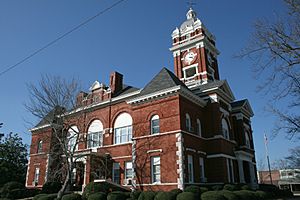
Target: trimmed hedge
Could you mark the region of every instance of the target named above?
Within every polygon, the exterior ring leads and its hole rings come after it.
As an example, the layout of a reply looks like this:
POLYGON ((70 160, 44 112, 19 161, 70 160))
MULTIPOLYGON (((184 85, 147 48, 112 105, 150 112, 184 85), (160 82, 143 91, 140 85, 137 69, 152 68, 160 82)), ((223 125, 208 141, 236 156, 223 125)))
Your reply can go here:
POLYGON ((107 197, 107 200, 125 200, 130 197, 130 193, 118 191, 114 191, 114 192, 109 193, 107 197))
POLYGON ((52 200, 56 199, 57 195, 58 194, 53 193, 55 194, 48 194, 44 196, 42 196, 36 200, 52 200))
POLYGON ((265 200, 271 198, 271 195, 266 192, 262 191, 256 191, 255 194, 258 200, 265 200))
POLYGON ((257 199, 257 196, 256 196, 254 191, 245 190, 241 190, 239 191, 234 191, 234 192, 238 197, 240 200, 253 200, 257 199))
POLYGON ((106 193, 100 192, 96 192, 98 193, 91 194, 89 195, 88 200, 107 200, 107 196, 106 193))
POLYGON ((25 191, 26 189, 24 185, 18 182, 12 181, 13 182, 9 182, 5 184, 4 184, 0 191, 1 195, 1 198, 11 198, 16 197, 14 198, 19 198, 18 194, 19 196, 20 194, 22 198, 22 194, 25 194, 25 191))
POLYGON ((200 199, 196 197, 198 196, 194 193, 190 192, 183 192, 179 194, 178 193, 176 200, 198 200, 200 199))
POLYGON ((82 199, 81 195, 76 193, 71 193, 73 194, 67 194, 62 197, 62 200, 81 200, 82 199))
POLYGON ((142 192, 138 190, 134 190, 136 191, 131 192, 130 196, 132 200, 138 200, 139 197, 142 192))
POLYGON ((42 189, 42 193, 47 194, 49 194, 58 193, 61 188, 62 188, 62 184, 59 182, 47 182, 43 185, 42 189))
POLYGON ((241 190, 247 190, 252 191, 252 188, 248 185, 243 185, 241 188, 241 190))
POLYGON ((227 200, 239 200, 238 196, 234 193, 232 191, 226 190, 222 190, 218 192, 223 195, 227 200))
POLYGON ((223 192, 217 191, 210 191, 203 193, 201 196, 201 200, 228 200, 225 197, 222 193, 223 192))
POLYGON ((47 194, 41 193, 43 194, 39 194, 35 196, 34 196, 32 200, 37 200, 42 197, 45 196, 49 195, 47 194))
POLYGON ((156 192, 150 191, 143 191, 140 195, 138 199, 139 200, 154 200, 155 196, 156 196, 156 192))
POLYGON ((214 191, 218 191, 223 189, 223 185, 215 185, 210 188, 214 191))
POLYGON ((172 192, 158 192, 154 199, 155 200, 176 200, 177 194, 178 193, 172 192))
POLYGON ((186 187, 184 191, 187 192, 191 192, 197 195, 197 198, 200 199, 202 193, 206 192, 209 190, 205 187, 201 187, 192 185, 187 187, 186 187))
POLYGON ((236 184, 225 184, 223 188, 223 190, 234 191, 240 190, 241 189, 240 185, 236 184))

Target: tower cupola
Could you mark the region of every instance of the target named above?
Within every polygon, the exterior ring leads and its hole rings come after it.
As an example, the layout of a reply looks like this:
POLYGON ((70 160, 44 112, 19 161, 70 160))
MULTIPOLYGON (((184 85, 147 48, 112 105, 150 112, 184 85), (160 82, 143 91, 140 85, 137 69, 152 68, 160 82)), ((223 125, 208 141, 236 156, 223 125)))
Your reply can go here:
POLYGON ((203 84, 210 82, 210 81, 219 80, 218 66, 217 61, 217 56, 219 53, 215 46, 215 38, 206 28, 199 18, 197 18, 197 14, 191 7, 186 14, 186 20, 181 24, 179 28, 177 26, 172 33, 172 39, 173 43, 170 49, 173 53, 175 73, 178 77, 181 80, 188 86, 203 84))

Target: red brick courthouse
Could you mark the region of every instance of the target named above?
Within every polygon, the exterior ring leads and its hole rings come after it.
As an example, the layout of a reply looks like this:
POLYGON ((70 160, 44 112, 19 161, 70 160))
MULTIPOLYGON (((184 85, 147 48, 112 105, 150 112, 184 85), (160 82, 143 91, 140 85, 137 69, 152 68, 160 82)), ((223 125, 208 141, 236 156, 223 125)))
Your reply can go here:
MULTIPOLYGON (((169 50, 173 53, 174 61, 174 73, 164 67, 142 90, 123 83, 123 75, 114 71, 110 76, 110 82, 108 86, 95 80, 88 93, 82 92, 77 95, 77 105, 79 109, 73 112, 74 118, 78 114, 85 112, 85 123, 74 124, 71 129, 78 130, 85 138, 92 138, 91 142, 79 143, 77 153, 82 156, 78 161, 78 166, 73 172, 77 184, 83 186, 92 181, 104 178, 97 172, 97 163, 93 162, 91 158, 96 155, 109 155, 111 159, 111 172, 105 178, 124 186, 158 190, 181 189, 190 184, 239 183, 247 183, 255 186, 257 182, 251 120, 253 113, 248 100, 236 100, 226 80, 220 80, 217 57, 219 53, 216 47, 215 38, 196 16, 195 12, 191 8, 186 15, 186 20, 172 32, 172 46, 169 50)), ((43 121, 32 129, 32 141, 28 166, 26 187, 41 187, 48 179, 49 167, 52 161, 50 151, 52 144, 43 138, 52 136, 51 129, 43 121)))

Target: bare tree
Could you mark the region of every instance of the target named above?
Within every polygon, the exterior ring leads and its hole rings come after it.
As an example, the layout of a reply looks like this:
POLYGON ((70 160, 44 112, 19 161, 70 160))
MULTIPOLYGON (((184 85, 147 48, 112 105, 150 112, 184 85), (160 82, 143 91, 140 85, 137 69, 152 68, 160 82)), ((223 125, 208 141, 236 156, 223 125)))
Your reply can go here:
POLYGON ((294 148, 289 150, 290 155, 285 158, 287 164, 289 168, 293 168, 298 169, 300 168, 300 146, 294 148))
MULTIPOLYGON (((50 156, 54 162, 60 161, 61 165, 55 164, 59 167, 55 171, 63 175, 59 178, 63 178, 63 185, 56 198, 60 199, 68 187, 71 186, 72 174, 76 162, 79 157, 76 154, 77 147, 80 142, 83 142, 84 138, 79 132, 79 131, 70 125, 74 123, 74 118, 71 118, 68 112, 72 110, 76 109, 76 96, 78 93, 80 88, 77 80, 73 79, 69 81, 57 76, 49 76, 47 75, 42 77, 37 85, 32 84, 28 84, 29 100, 25 105, 26 109, 35 116, 39 118, 43 123, 49 125, 52 130, 51 137, 47 138, 51 144, 50 156)), ((75 119, 78 121, 84 121, 85 117, 84 113, 79 116, 77 115, 75 119)))
POLYGON ((300 127, 300 115, 299 111, 300 101, 300 0, 283 0, 288 9, 288 13, 282 16, 278 15, 276 21, 261 20, 257 21, 254 26, 255 30, 248 45, 241 52, 237 57, 246 57, 253 61, 255 76, 264 80, 260 86, 259 84, 259 90, 272 95, 271 103, 268 107, 268 111, 276 115, 279 119, 274 130, 275 135, 276 134, 284 130, 288 135, 289 139, 294 138, 299 139, 300 127), (276 103, 281 104, 281 107, 276 106, 276 103), (282 105, 285 105, 283 109, 282 105))

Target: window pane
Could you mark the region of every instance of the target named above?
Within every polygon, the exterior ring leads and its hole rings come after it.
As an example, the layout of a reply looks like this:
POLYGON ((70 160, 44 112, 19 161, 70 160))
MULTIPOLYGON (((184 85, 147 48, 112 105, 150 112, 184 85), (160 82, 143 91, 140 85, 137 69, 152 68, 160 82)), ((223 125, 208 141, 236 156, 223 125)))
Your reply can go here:
POLYGON ((193 67, 185 70, 186 78, 188 78, 194 76, 196 73, 196 67, 193 67))

